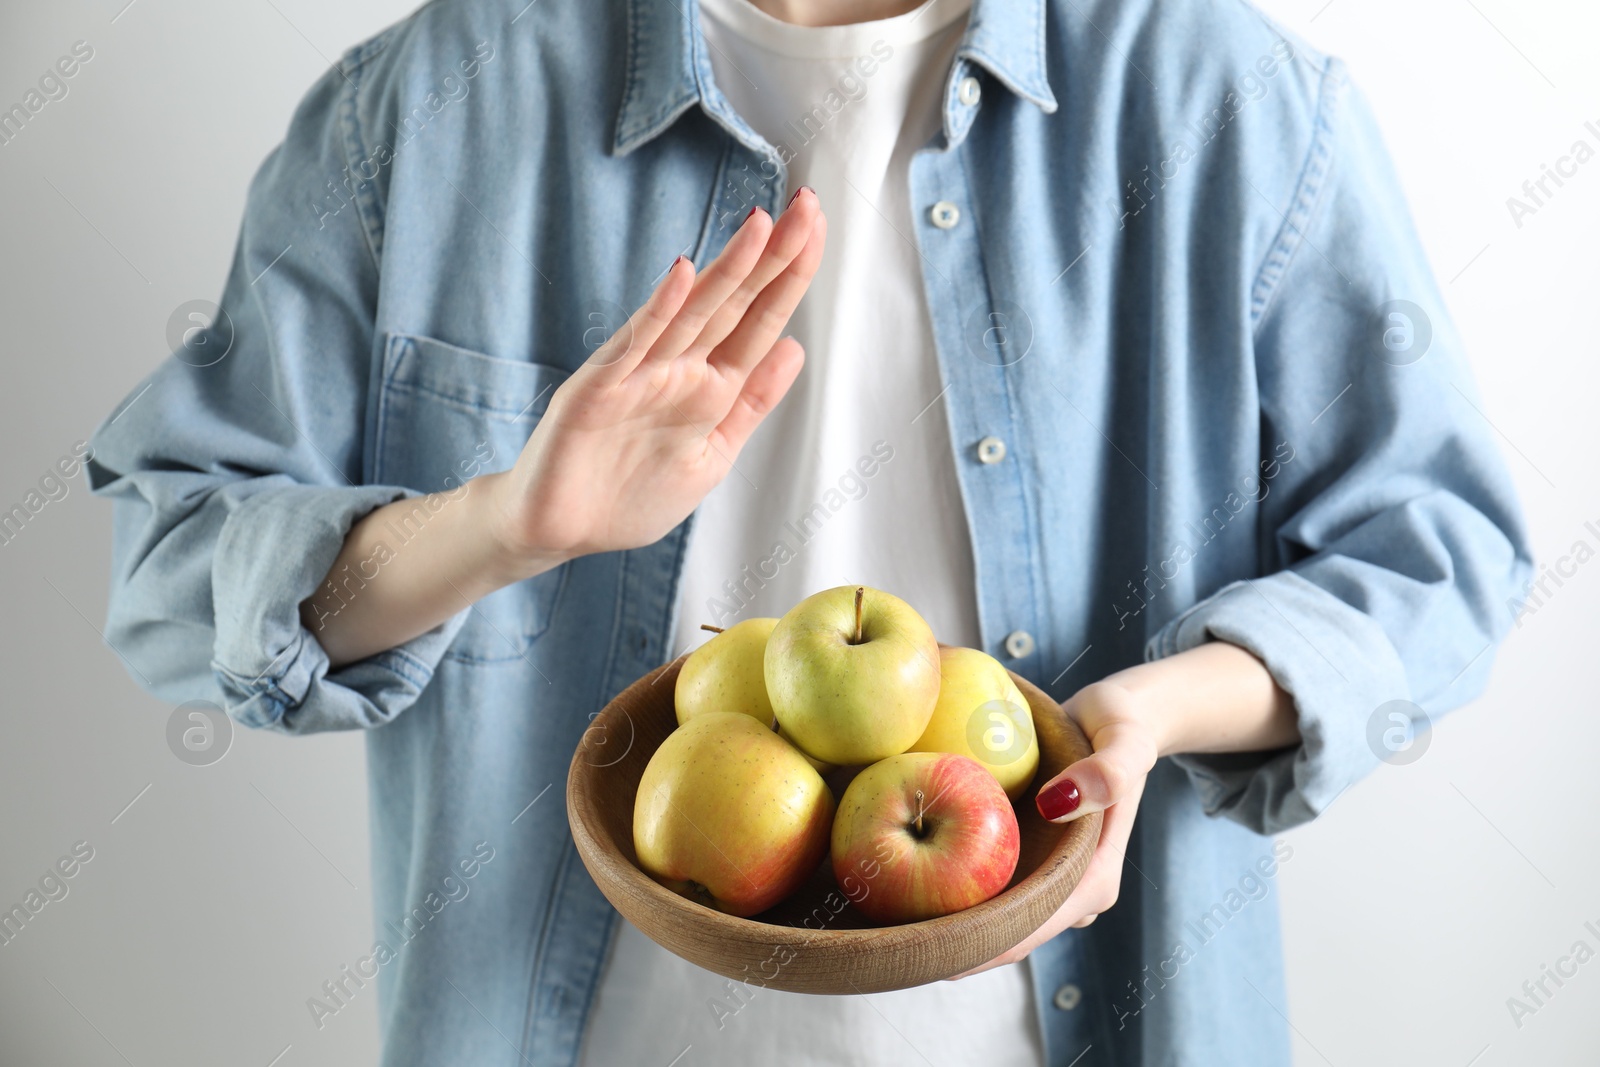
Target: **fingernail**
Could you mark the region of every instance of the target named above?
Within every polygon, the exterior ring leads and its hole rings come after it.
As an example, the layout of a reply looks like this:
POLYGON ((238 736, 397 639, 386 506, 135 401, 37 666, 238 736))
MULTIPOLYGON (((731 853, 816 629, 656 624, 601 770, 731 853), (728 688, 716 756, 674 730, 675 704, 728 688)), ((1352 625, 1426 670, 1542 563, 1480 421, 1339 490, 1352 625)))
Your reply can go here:
POLYGON ((741 226, 748 222, 757 212, 762 212, 765 210, 760 206, 758 205, 752 208, 741 224, 741 226))
POLYGON ((1079 807, 1081 796, 1076 784, 1068 779, 1049 786, 1039 792, 1036 798, 1036 806, 1042 817, 1049 821, 1053 821, 1071 813, 1079 807))
POLYGON ((679 262, 687 259, 683 254, 679 254, 674 260, 672 264, 669 267, 666 273, 669 274, 674 270, 679 262))
POLYGON ((792 195, 786 206, 791 206, 799 196, 801 191, 810 189, 815 195, 815 190, 808 185, 801 185, 792 195))

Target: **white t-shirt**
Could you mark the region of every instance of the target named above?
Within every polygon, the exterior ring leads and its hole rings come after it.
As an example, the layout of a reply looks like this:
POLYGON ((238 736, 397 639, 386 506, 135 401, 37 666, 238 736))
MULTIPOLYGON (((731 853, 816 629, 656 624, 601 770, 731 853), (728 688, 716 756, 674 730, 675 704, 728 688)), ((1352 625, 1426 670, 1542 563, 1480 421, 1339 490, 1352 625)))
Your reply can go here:
MULTIPOLYGON (((913 230, 908 162, 938 129, 943 89, 971 0, 934 0, 894 19, 832 27, 800 27, 769 17, 746 0, 699 0, 715 78, 737 113, 789 160, 789 188, 811 185, 829 218, 825 260, 788 327, 807 352, 805 367, 786 399, 756 432, 730 474, 703 502, 689 543, 681 592, 677 653, 710 638, 699 626, 777 615, 814 591, 859 582, 900 595, 919 611, 946 644, 979 645, 974 571, 913 230)), ((668 953, 624 920, 607 962, 586 1030, 583 1067, 677 1062, 677 1067, 860 1067, 921 1062, 1037 1067, 1044 1059, 1027 963, 999 968, 961 981, 864 996, 810 996, 735 984, 668 953)))

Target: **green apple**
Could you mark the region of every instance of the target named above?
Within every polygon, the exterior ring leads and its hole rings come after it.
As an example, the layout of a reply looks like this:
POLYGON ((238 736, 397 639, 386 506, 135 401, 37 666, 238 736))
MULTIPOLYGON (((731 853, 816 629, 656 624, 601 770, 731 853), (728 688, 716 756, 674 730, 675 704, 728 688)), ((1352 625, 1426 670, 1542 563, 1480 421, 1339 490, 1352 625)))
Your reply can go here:
POLYGON ((801 752, 751 716, 735 712, 700 713, 669 734, 647 763, 635 800, 633 834, 638 866, 670 890, 728 914, 745 917, 761 913, 786 897, 817 869, 827 850, 835 806, 829 789, 801 752))
POLYGON ((961 647, 943 647, 940 651, 941 683, 935 709, 923 734, 910 747, 910 751, 954 753, 970 757, 989 771, 1013 801, 1025 790, 1038 768, 1040 753, 1029 704, 1004 667, 992 657, 980 651, 961 647))
POLYGON ((770 728, 774 727, 774 714, 764 681, 764 657, 767 641, 778 620, 773 618, 754 618, 742 621, 720 632, 689 655, 680 670, 675 687, 675 711, 680 725, 701 714, 713 711, 737 712, 749 715, 770 728))
POLYGON ((934 710, 940 683, 938 645, 929 626, 908 604, 891 594, 861 586, 842 586, 807 597, 782 617, 768 640, 764 663, 767 690, 781 728, 807 755, 835 765, 867 764, 905 751, 924 731, 934 710))

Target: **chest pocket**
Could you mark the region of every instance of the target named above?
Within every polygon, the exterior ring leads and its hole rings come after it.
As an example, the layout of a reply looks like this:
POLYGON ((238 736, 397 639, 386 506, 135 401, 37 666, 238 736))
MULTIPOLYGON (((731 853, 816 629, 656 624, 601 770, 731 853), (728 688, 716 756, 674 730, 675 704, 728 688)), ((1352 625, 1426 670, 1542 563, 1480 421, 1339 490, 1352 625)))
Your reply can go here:
MULTIPOLYGON (((399 485, 424 493, 452 492, 477 475, 511 468, 568 371, 547 365, 500 359, 427 338, 393 334, 385 337, 371 477, 376 484, 399 485)), ((487 663, 521 659, 552 624, 570 568, 564 565, 497 591, 479 601, 445 656, 459 661, 487 663)), ((421 506, 395 533, 397 555, 430 516, 421 506)))

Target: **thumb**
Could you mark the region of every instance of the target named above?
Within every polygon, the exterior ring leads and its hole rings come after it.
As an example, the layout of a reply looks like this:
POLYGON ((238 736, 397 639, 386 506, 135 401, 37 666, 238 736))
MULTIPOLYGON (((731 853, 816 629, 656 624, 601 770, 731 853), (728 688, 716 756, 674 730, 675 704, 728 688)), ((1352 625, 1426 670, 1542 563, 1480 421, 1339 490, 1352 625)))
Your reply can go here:
POLYGON ((1064 823, 1091 813, 1102 811, 1134 792, 1155 762, 1155 748, 1146 731, 1129 723, 1114 722, 1104 726, 1092 737, 1095 753, 1070 765, 1041 788, 1036 796, 1036 805, 1042 817, 1051 822, 1064 823))

